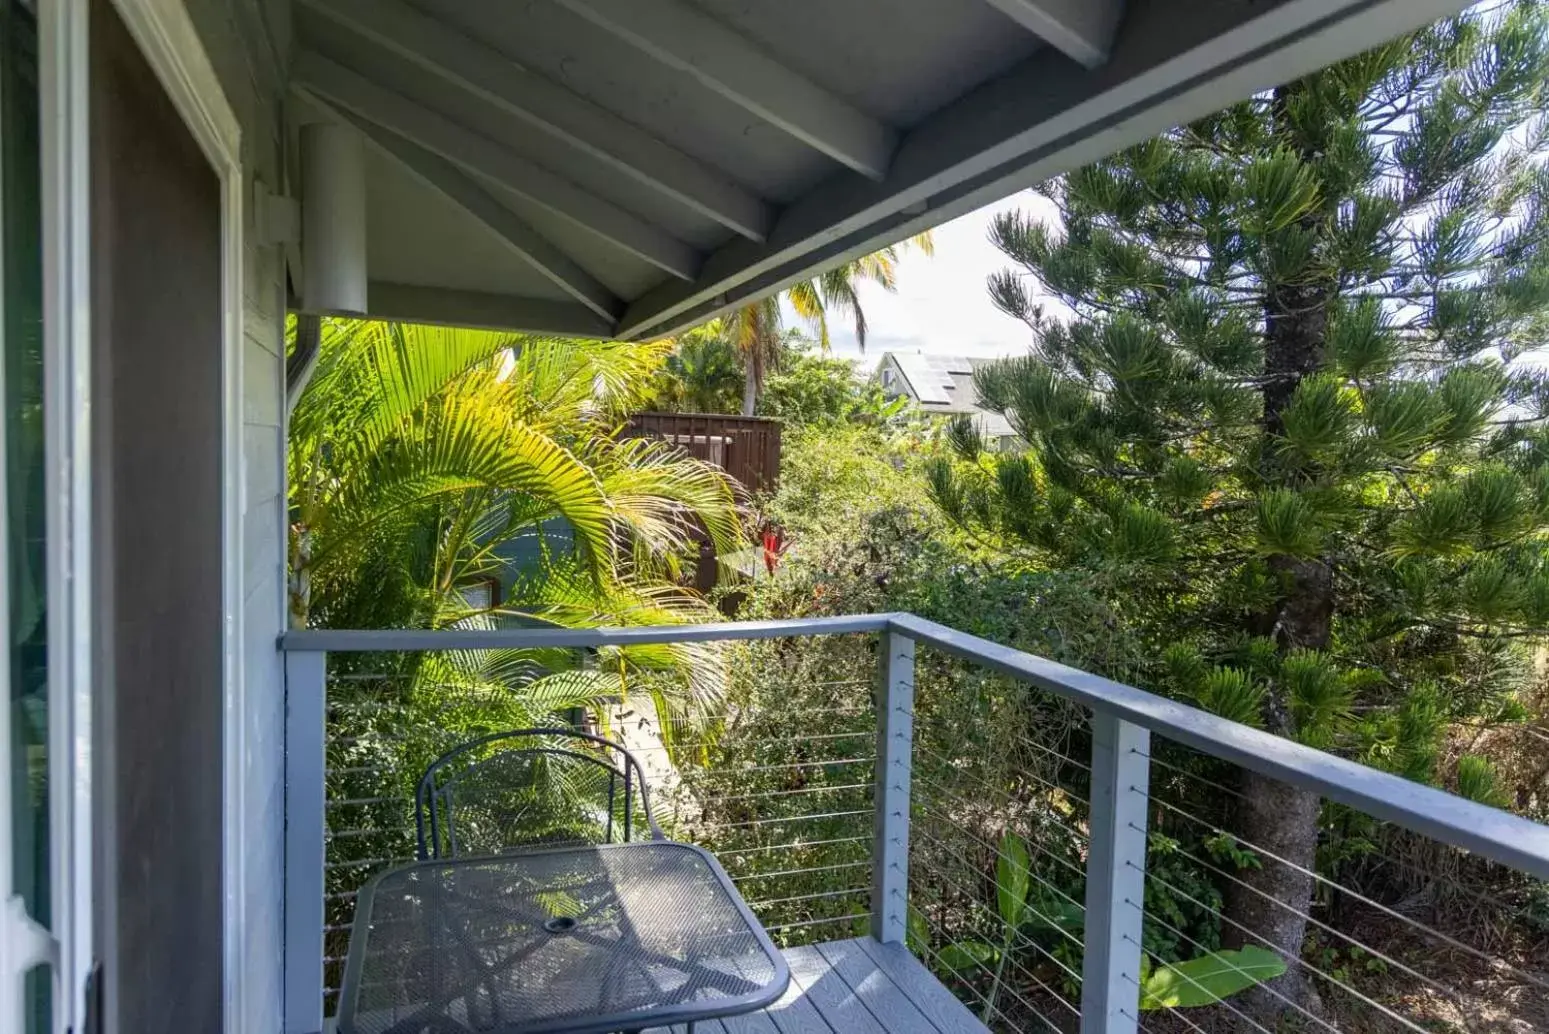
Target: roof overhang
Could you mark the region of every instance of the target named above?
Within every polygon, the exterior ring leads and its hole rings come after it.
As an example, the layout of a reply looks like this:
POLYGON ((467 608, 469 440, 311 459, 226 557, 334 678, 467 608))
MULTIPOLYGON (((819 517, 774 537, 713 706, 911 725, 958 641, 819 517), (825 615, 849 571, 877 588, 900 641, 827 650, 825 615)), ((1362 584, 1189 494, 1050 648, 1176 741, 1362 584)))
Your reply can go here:
POLYGON ((291 123, 333 119, 357 127, 372 151, 368 174, 369 316, 637 340, 670 334, 1095 159, 1461 9, 1459 0, 1062 0, 545 0, 516 3, 419 0, 294 0, 298 42, 291 123))

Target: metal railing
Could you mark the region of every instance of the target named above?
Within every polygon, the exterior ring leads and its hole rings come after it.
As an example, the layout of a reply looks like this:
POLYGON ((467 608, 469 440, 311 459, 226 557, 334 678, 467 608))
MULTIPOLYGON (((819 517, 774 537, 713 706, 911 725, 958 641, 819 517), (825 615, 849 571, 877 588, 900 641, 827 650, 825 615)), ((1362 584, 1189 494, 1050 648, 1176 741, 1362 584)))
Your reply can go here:
MULTIPOLYGON (((1188 1008, 1146 990, 1155 971, 1231 944, 1280 951, 1288 971, 1321 994, 1304 999, 1268 983, 1260 990, 1313 1030, 1431 1030, 1439 1014, 1463 1016, 1454 1029, 1471 1030, 1476 1001, 1401 949, 1421 936, 1549 1003, 1549 980, 1516 963, 1523 944, 1474 944, 1417 916, 1411 904, 1378 900, 1324 859, 1308 865, 1242 835, 1230 808, 1245 773, 1293 788, 1372 825, 1362 865, 1413 867, 1417 843, 1477 866, 1503 866, 1526 881, 1549 880, 1549 827, 1234 723, 1170 700, 903 613, 837 618, 620 629, 473 631, 301 631, 287 634, 286 1032, 322 1030, 326 958, 340 954, 350 890, 338 876, 339 843, 373 837, 402 848, 404 806, 390 799, 402 773, 381 779, 331 744, 327 654, 535 648, 593 648, 679 642, 741 642, 746 649, 805 637, 843 637, 849 651, 823 659, 836 667, 809 708, 735 700, 717 719, 718 737, 675 746, 674 782, 658 799, 670 835, 703 843, 718 854, 761 919, 783 944, 869 934, 910 948, 995 1029, 1130 1032, 1147 1027, 1147 1009, 1172 1013, 1173 1029, 1202 1029, 1188 1008), (1231 916, 1222 895, 1252 901, 1267 869, 1308 881, 1316 906, 1302 912, 1268 897, 1255 924, 1231 916), (1309 949, 1292 957, 1276 948, 1283 919, 1305 926, 1309 949), (1418 990, 1401 1001, 1373 986, 1380 976, 1418 990), (1046 716, 1036 729, 1017 726, 1006 714, 1046 716), (976 751, 962 750, 968 730, 979 730, 976 751)), ((1231 1029, 1265 1030, 1263 1023, 1228 997, 1216 1005, 1231 1029)), ((388 848, 349 868, 358 882, 403 854, 388 848)), ((1456 890, 1491 897, 1458 877, 1456 890)), ((633 748, 668 752, 663 742, 633 748)))

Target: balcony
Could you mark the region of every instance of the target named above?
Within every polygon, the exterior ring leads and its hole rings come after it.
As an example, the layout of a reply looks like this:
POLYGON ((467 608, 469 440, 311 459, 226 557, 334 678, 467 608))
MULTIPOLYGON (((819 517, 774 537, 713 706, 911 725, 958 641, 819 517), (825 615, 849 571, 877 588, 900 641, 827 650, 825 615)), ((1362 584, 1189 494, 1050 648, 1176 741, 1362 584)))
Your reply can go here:
POLYGON ((782 445, 782 422, 775 419, 714 413, 641 412, 631 417, 626 435, 661 439, 680 446, 687 454, 720 467, 749 492, 772 492, 778 483, 782 445))
MULTIPOLYGON (((601 650, 628 645, 713 642, 790 675, 791 695, 778 706, 729 695, 724 711, 693 728, 662 729, 626 707, 611 714, 608 728, 644 761, 667 835, 712 849, 792 965, 792 990, 765 1014, 725 1022, 726 1033, 1044 1031, 1518 1031, 1549 1027, 1549 978, 1530 960, 1549 949, 1545 926, 1524 907, 1477 890, 1475 875, 1504 875, 1529 896, 1549 877, 1549 828, 1220 718, 1148 693, 904 614, 630 629, 483 631, 306 631, 287 634, 286 1034, 327 1029, 357 890, 372 873, 413 856, 412 788, 420 752, 432 755, 460 737, 442 729, 404 728, 396 706, 410 687, 402 659, 425 651, 601 650), (1374 851, 1361 864, 1407 866, 1428 873, 1411 901, 1373 899, 1335 861, 1306 867, 1235 834, 1231 807, 1247 775, 1321 798, 1327 820, 1367 822, 1374 851), (1281 867, 1310 882, 1306 912, 1267 899, 1260 909, 1233 913, 1222 898, 1254 892, 1256 873, 1281 867), (1271 960, 1251 989, 1258 1006, 1235 992, 1212 996, 1190 959, 1246 959, 1271 960), (1439 921, 1442 899, 1478 893, 1479 936, 1439 921), (1307 932, 1301 953, 1272 952, 1285 913, 1307 932), (1266 1026, 1264 1000, 1280 1015, 1266 1026)), ((444 705, 461 716, 493 714, 499 698, 468 689, 444 705)))

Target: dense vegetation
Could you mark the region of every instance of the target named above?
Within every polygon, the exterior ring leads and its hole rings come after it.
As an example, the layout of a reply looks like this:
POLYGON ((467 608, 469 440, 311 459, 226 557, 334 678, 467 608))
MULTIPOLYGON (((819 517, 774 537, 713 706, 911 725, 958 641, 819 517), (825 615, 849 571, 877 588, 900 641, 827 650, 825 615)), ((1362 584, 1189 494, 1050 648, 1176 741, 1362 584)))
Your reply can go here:
MULTIPOLYGON (((1525 0, 1487 7, 1257 97, 1044 186, 1058 218, 1003 217, 993 239, 1016 268, 991 279, 993 302, 1029 326, 1030 353, 980 372, 980 399, 1017 429, 1020 447, 991 452, 967 423, 933 424, 885 398, 824 349, 830 312, 865 328, 856 282, 893 283, 895 251, 799 287, 789 301, 817 338, 784 327, 772 300, 655 346, 600 344, 364 324, 330 324, 316 378, 291 422, 292 614, 298 625, 436 627, 534 621, 578 625, 696 620, 722 602, 744 619, 905 610, 1479 800, 1549 820, 1542 645, 1549 618, 1549 387, 1517 358, 1549 328, 1549 172, 1545 168, 1549 14, 1525 0), (749 501, 709 466, 623 434, 624 417, 641 408, 770 415, 786 422, 779 490, 749 501), (681 586, 700 535, 728 555, 771 527, 786 544, 769 569, 707 602, 681 586), (465 591, 493 578, 507 595, 497 606, 465 591)), ((416 773, 443 746, 486 729, 618 714, 617 701, 647 700, 671 762, 660 790, 670 832, 712 846, 781 941, 824 939, 864 927, 869 902, 875 642, 865 636, 735 646, 340 660, 332 699, 331 796, 361 802, 329 813, 339 828, 330 887, 341 895, 410 842, 403 806, 416 773)), ((1549 951, 1549 894, 1543 885, 1161 740, 1152 743, 1142 1008, 1227 1002, 1186 1022, 1195 1029, 1509 1029, 1549 1008, 1534 959, 1549 951), (1186 975, 1224 958, 1255 975, 1203 998, 1186 975)), ((997 1029, 1074 1029, 1064 1003, 1079 1001, 1090 734, 1083 710, 965 663, 921 650, 916 674, 910 945, 997 1029)))
MULTIPOLYGON (((504 624, 621 625, 703 620, 712 611, 676 583, 700 536, 733 549, 742 535, 732 485, 726 475, 659 442, 623 437, 623 418, 640 406, 667 349, 353 321, 326 322, 315 374, 292 415, 289 444, 291 617, 296 626, 360 628, 485 627, 504 624)), ((724 686, 720 664, 711 650, 686 644, 577 652, 558 649, 330 656, 329 787, 330 806, 330 955, 342 955, 355 890, 374 869, 414 853, 414 824, 409 805, 418 775, 443 751, 488 731, 568 723, 578 707, 605 720, 614 701, 636 699, 682 720, 714 712, 724 686)))
MULTIPOLYGON (((960 460, 932 467, 932 494, 944 512, 1022 561, 1078 572, 1156 646, 1145 681, 1228 717, 1429 781, 1441 778, 1441 734, 1451 722, 1495 722, 1514 710, 1531 670, 1513 637, 1538 637, 1549 623, 1549 458, 1543 378, 1506 365, 1523 349, 1541 344, 1549 308, 1549 172, 1543 167, 1542 106, 1549 77, 1549 18, 1526 2, 1474 11, 1234 106, 1046 185, 1061 228, 1012 214, 995 223, 994 242, 1020 269, 991 279, 994 302, 1031 327, 1033 351, 980 373, 983 402, 1008 417, 1028 448, 986 457, 967 433, 958 437, 960 460), (1043 291, 1070 316, 1051 319, 1035 299, 1043 291)), ((1243 773, 1233 829, 1283 864, 1247 868, 1226 895, 1232 942, 1247 930, 1293 958, 1305 941, 1319 849, 1336 821, 1316 795, 1243 773)), ((1306 995, 1299 976, 1249 996, 1261 1021, 1306 995)), ((1465 762, 1462 789, 1493 794, 1487 760, 1465 762)))

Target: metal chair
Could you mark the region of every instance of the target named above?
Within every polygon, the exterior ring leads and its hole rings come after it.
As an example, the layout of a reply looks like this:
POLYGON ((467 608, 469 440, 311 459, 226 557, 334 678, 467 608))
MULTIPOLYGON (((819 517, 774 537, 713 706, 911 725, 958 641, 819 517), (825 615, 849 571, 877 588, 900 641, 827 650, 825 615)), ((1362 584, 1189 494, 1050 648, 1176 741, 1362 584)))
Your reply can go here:
POLYGON ((568 729, 538 728, 495 733, 461 744, 439 757, 427 768, 416 789, 416 826, 420 859, 503 854, 526 846, 613 843, 633 840, 642 814, 647 828, 643 839, 665 839, 651 811, 643 769, 628 749, 601 737, 568 729))

